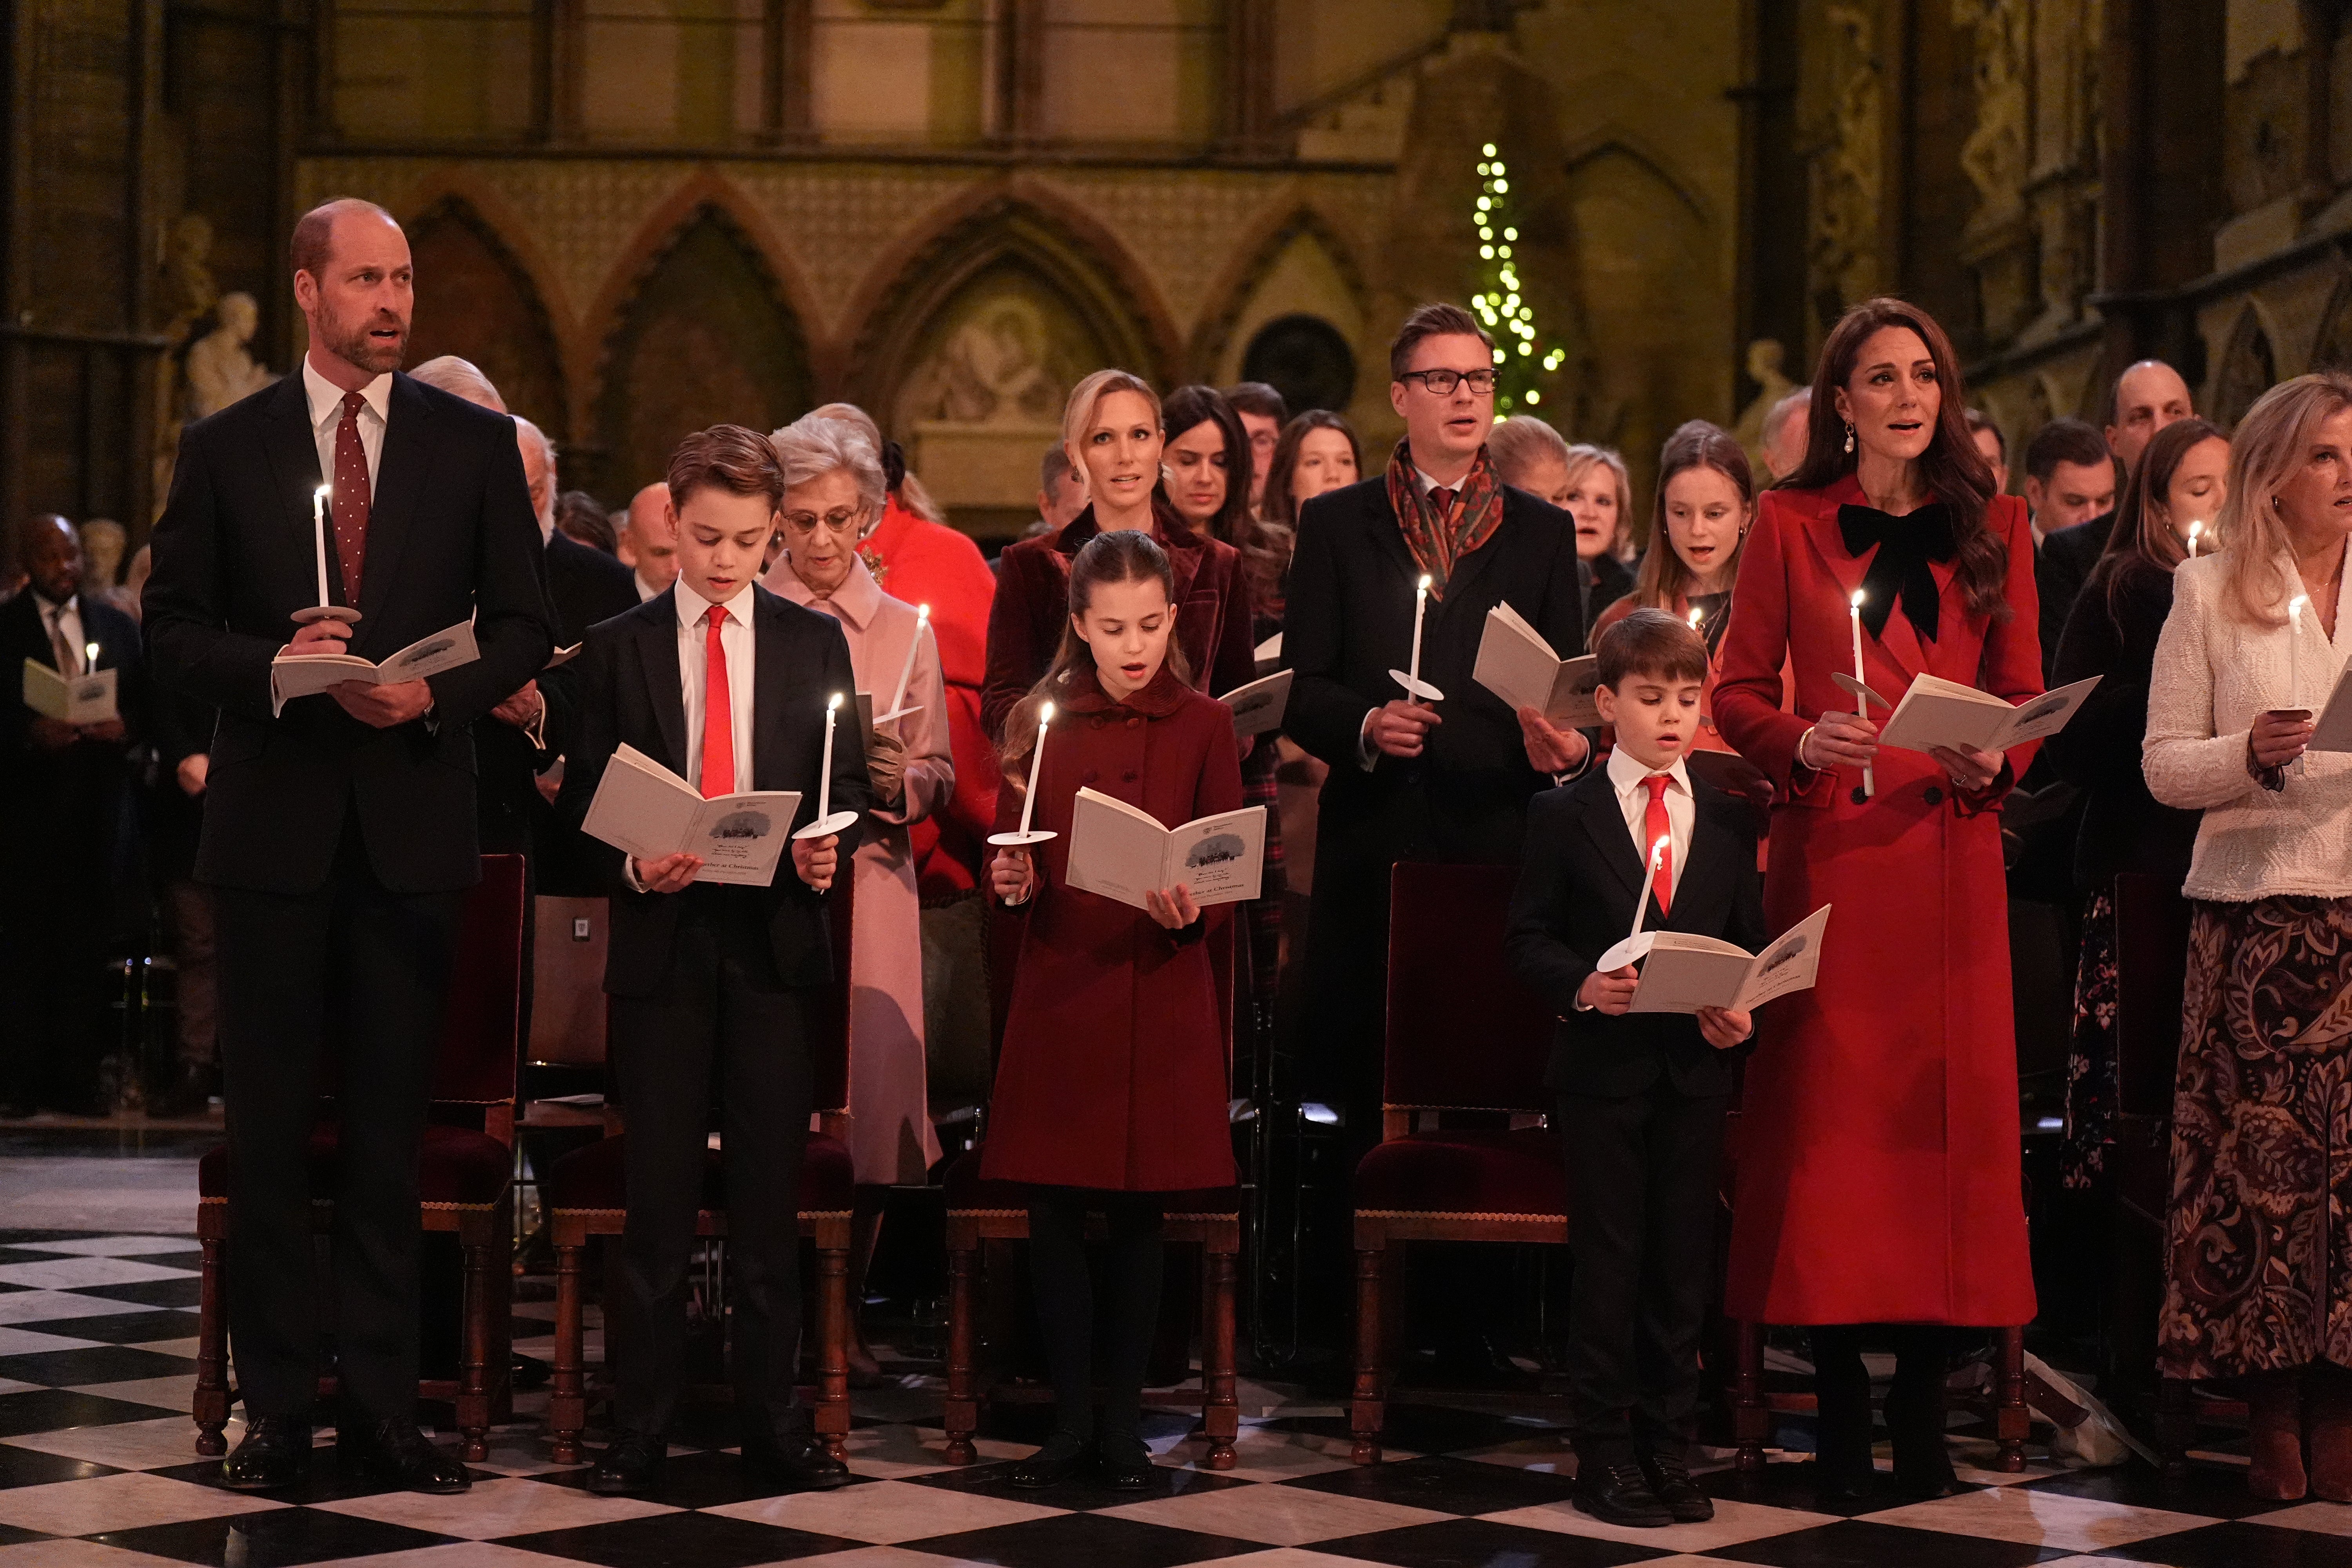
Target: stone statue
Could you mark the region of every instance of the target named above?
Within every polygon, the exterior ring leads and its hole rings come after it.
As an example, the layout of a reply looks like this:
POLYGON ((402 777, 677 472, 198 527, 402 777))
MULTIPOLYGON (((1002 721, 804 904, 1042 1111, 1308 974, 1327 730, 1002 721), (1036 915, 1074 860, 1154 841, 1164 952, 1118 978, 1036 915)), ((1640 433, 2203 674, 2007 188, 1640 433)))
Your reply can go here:
POLYGON ((185 364, 192 411, 198 418, 218 412, 272 382, 276 378, 265 368, 255 363, 247 347, 258 328, 258 310, 252 295, 234 290, 219 299, 215 329, 191 346, 185 364))
POLYGON ((1769 471, 1763 459, 1762 425, 1767 415, 1778 402, 1796 387, 1784 372, 1785 349, 1777 339, 1757 339, 1749 344, 1746 362, 1748 376, 1759 385, 1759 392, 1740 415, 1731 433, 1748 456, 1752 472, 1759 478, 1769 471))
POLYGON ((208 261, 215 237, 212 224, 203 214, 182 213, 170 226, 155 295, 155 321, 165 346, 157 360, 153 384, 155 446, 151 458, 152 509, 159 516, 167 495, 187 405, 183 379, 184 359, 194 326, 215 310, 220 295, 208 261))
POLYGON ((84 521, 77 530, 86 564, 79 595, 101 602, 136 616, 136 611, 124 586, 119 581, 127 545, 127 531, 120 522, 100 517, 84 521))

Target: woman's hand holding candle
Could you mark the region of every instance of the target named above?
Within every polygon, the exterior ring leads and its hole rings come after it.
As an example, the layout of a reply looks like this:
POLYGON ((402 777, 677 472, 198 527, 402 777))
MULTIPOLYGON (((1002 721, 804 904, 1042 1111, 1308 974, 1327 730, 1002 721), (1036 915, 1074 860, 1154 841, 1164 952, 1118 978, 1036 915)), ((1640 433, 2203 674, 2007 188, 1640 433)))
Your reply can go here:
POLYGON ((2307 709, 2267 711, 2256 716, 2249 732, 2249 750, 2254 763, 2261 768, 2276 768, 2301 758, 2315 732, 2313 716, 2307 709))
POLYGON ((1815 722, 1804 745, 1804 763, 1818 770, 1843 767, 1868 767, 1875 758, 1879 727, 1864 716, 1834 711, 1822 714, 1815 722))

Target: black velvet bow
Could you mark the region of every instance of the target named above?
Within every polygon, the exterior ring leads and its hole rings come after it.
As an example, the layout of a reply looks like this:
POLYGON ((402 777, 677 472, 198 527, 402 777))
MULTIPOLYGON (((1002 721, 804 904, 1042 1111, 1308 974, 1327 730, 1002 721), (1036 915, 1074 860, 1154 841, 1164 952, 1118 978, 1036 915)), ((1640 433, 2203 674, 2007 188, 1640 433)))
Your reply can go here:
POLYGON ((1874 637, 1880 637, 1897 598, 1918 636, 1932 643, 1937 637, 1940 595, 1928 563, 1950 561, 1956 546, 1950 512, 1943 503, 1935 501, 1899 518, 1860 505, 1842 504, 1837 520, 1846 552, 1858 558, 1874 546, 1877 547, 1864 577, 1862 619, 1874 637))

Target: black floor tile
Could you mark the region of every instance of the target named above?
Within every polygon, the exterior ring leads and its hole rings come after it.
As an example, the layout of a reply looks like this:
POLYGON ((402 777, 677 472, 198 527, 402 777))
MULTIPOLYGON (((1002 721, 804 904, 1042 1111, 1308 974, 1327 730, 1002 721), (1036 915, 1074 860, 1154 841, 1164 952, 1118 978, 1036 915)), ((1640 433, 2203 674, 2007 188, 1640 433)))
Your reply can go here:
POLYGON ((89 1479, 118 1472, 112 1467, 42 1452, 9 1444, 0 1444, 0 1489, 89 1479))
POLYGON ((1312 1543, 1314 1552, 1399 1565, 1402 1568, 1611 1568, 1673 1554, 1664 1549, 1526 1528, 1482 1519, 1457 1519, 1312 1543))
POLYGON ((152 1419, 175 1413, 166 1409, 58 1389, 41 1389, 0 1394, 0 1436, 14 1436, 80 1426, 108 1425, 152 1419))
MULTIPOLYGON (((111 1343, 94 1346, 0 1357, 0 1378, 58 1387, 193 1374, 197 1367, 195 1360, 111 1343)), ((54 1331, 45 1324, 37 1331, 54 1331)))
POLYGON ((115 1284, 74 1287, 74 1293, 119 1300, 153 1307, 197 1307, 201 1302, 201 1276, 191 1274, 184 1278, 164 1278, 115 1284))
POLYGON ((0 1230, 0 1246, 12 1246, 27 1242, 48 1242, 52 1243, 91 1239, 109 1233, 69 1231, 56 1231, 8 1228, 0 1230))
POLYGON ((15 1325, 34 1331, 120 1345, 192 1337, 197 1332, 200 1321, 196 1312, 167 1309, 35 1321, 15 1325))
POLYGON ((392 1523, 313 1509, 289 1508, 104 1533, 92 1538, 107 1545, 178 1561, 232 1568, 275 1568, 417 1549, 447 1543, 452 1538, 392 1523))
MULTIPOLYGON (((302 1485, 267 1494, 273 1500, 293 1503, 316 1504, 381 1495, 403 1489, 363 1474, 358 1468, 339 1465, 332 1447, 314 1448, 302 1485)), ((193 1484, 217 1487, 220 1483, 221 1458, 206 1458, 151 1472, 193 1484)), ((471 1469, 467 1473, 477 1481, 497 1479, 492 1472, 471 1469)))
POLYGON ((2172 1568, 2352 1568, 2352 1538, 2281 1528, 2240 1521, 2221 1523, 2136 1543, 2101 1555, 2172 1568))
POLYGON ((1084 1478, 1061 1486, 1043 1489, 1022 1489, 1012 1484, 1010 1475, 1020 1460, 1003 1460, 901 1478, 906 1484, 973 1493, 1054 1508, 1084 1511, 1163 1498, 1256 1484, 1213 1472, 1154 1465, 1149 1490, 1116 1491, 1084 1478))
POLYGON ((2193 1464, 2186 1479, 2171 1481, 2152 1467, 2133 1461, 2126 1466, 2083 1471, 2021 1484, 2021 1489, 2051 1492, 2126 1505, 2194 1514, 2220 1521, 2240 1520, 2294 1505, 2257 1498, 2247 1491, 2245 1468, 2193 1464))
MULTIPOLYGON (((1877 1483, 1864 1498, 1825 1506, 1816 1495, 1817 1468, 1812 1461, 1769 1463, 1761 1472, 1744 1474, 1730 1468, 1708 1472, 1696 1478, 1701 1488, 1712 1497, 1779 1508, 1848 1517, 1868 1514, 1904 1505, 1908 1500, 1895 1492, 1890 1472, 1876 1470, 1877 1483)), ((1964 1482, 1958 1485, 1961 1491, 1985 1489, 1964 1482)))
POLYGON ((44 1533, 5 1525, 0 1525, 0 1547, 27 1542, 56 1539, 44 1533))
MULTIPOLYGON (((646 1500, 683 1509, 714 1508, 781 1495, 795 1489, 755 1479, 738 1455, 711 1451, 673 1456, 662 1464, 658 1487, 644 1495, 646 1500)), ((532 1476, 534 1481, 584 1489, 593 1472, 593 1467, 532 1476)))
MULTIPOLYGON (((1384 1447, 1418 1454, 1451 1453, 1490 1447, 1559 1430, 1563 1449, 1566 1453, 1564 1429, 1480 1412, 1423 1405, 1391 1403, 1387 1408, 1380 1440, 1384 1447)), ((1277 1418, 1263 1424, 1265 1429, 1340 1439, 1352 1437, 1349 1421, 1344 1415, 1277 1418)))
POLYGON ((1355 1467, 1279 1483, 1285 1485, 1463 1515, 1483 1514, 1563 1500, 1574 1491, 1573 1480, 1563 1476, 1435 1455, 1377 1466, 1355 1467))
POLYGON ((901 1543, 903 1549, 1012 1568, 1099 1568, 1109 1563, 1123 1568, 1166 1568, 1265 1550, 1262 1543, 1080 1512, 901 1543))
POLYGON ((2065 1551, 1991 1539, 1899 1527, 1859 1520, 1847 1521, 1733 1545, 1710 1548, 1707 1556, 1783 1568, 2012 1568, 2075 1554, 2065 1551))
POLYGON ((857 1548, 863 1543, 718 1515, 677 1511, 509 1538, 499 1543, 511 1548, 620 1568, 665 1568, 689 1563, 694 1568, 740 1568, 857 1548))

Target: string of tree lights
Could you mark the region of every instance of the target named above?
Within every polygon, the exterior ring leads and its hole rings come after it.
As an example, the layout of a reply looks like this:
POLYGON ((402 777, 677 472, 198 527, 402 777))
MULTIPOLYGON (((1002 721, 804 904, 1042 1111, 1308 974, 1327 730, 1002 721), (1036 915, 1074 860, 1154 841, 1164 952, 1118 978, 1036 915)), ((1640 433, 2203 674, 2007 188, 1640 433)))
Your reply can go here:
POLYGON ((1538 330, 1532 302, 1526 296, 1514 256, 1520 235, 1507 165, 1494 142, 1484 143, 1476 171, 1482 181, 1473 214, 1479 239, 1479 291, 1473 295, 1471 306, 1498 342, 1494 356, 1498 374, 1495 407, 1498 415, 1540 408, 1548 386, 1566 359, 1565 349, 1546 339, 1538 330))

